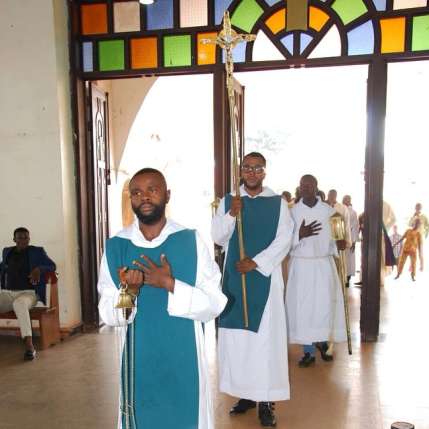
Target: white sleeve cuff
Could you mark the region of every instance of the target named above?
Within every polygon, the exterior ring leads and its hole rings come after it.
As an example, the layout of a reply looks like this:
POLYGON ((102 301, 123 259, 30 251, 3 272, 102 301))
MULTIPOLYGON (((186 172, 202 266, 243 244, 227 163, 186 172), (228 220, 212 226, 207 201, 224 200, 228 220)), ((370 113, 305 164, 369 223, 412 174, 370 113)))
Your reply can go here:
POLYGON ((174 293, 168 292, 168 306, 167 310, 170 316, 182 316, 190 313, 192 303, 194 287, 191 286, 175 278, 174 293))

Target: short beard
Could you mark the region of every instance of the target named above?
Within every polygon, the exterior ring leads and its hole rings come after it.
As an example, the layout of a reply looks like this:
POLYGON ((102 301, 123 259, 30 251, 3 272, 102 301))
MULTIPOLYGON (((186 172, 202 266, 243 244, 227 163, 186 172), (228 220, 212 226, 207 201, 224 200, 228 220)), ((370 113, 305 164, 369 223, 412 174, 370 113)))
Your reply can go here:
POLYGON ((256 183, 258 184, 253 185, 249 185, 248 182, 244 182, 244 184, 246 188, 251 190, 255 190, 262 187, 262 183, 260 182, 256 183))
POLYGON ((147 225, 151 225, 155 224, 161 220, 165 213, 165 209, 166 205, 165 203, 161 203, 160 205, 152 205, 153 207, 153 211, 149 214, 143 214, 140 210, 140 208, 142 204, 136 207, 132 205, 132 208, 139 221, 143 224, 147 225))

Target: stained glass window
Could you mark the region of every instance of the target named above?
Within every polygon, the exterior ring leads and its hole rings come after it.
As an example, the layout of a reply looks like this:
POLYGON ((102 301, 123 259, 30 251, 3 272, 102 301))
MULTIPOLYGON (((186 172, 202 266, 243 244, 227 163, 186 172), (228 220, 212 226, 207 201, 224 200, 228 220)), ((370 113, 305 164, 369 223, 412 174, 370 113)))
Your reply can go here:
POLYGON ((300 52, 301 54, 313 39, 313 37, 305 33, 301 33, 300 36, 300 52))
POLYGON ((81 18, 82 34, 86 35, 107 33, 108 26, 107 23, 107 8, 106 4, 85 4, 81 6, 81 18))
POLYGON ((186 27, 207 26, 208 18, 208 9, 207 0, 180 0, 180 27, 186 27))
POLYGON ((341 41, 340 34, 336 26, 332 26, 308 57, 309 58, 324 58, 340 56, 341 54, 341 41))
POLYGON ((281 39, 281 41, 282 43, 289 52, 289 53, 293 54, 294 50, 293 48, 294 44, 293 34, 289 34, 281 39))
POLYGON ((111 40, 109 41, 100 41, 98 46, 99 50, 99 67, 100 71, 110 71, 123 70, 125 66, 124 63, 124 40, 111 40))
POLYGON ((286 10, 284 9, 280 9, 280 10, 276 12, 272 15, 266 20, 266 24, 274 34, 276 34, 285 28, 286 18, 286 10))
MULTIPOLYGON (((233 59, 235 63, 240 63, 245 62, 245 54, 247 45, 248 44, 244 42, 242 43, 238 43, 234 49, 233 50, 233 59)), ((225 52, 223 51, 222 56, 222 60, 224 64, 225 61, 225 52)))
POLYGON ((414 8, 417 7, 423 7, 427 6, 427 0, 394 0, 393 4, 393 8, 396 9, 414 8))
POLYGON ((329 15, 320 9, 316 8, 317 7, 310 6, 309 17, 309 26, 314 29, 314 30, 319 31, 322 29, 329 19, 329 15))
POLYGON ((215 64, 216 60, 216 45, 212 44, 205 44, 201 43, 201 40, 206 39, 215 39, 218 34, 213 32, 211 33, 199 33, 197 36, 197 48, 198 56, 197 61, 198 65, 215 64))
POLYGON ((253 61, 261 61, 284 60, 285 58, 284 56, 268 37, 261 29, 257 34, 257 37, 254 43, 252 54, 253 61))
POLYGON ((379 11, 383 11, 386 10, 386 0, 372 0, 376 9, 379 11))
POLYGON ((429 50, 429 15, 424 15, 422 16, 417 16, 413 18, 412 41, 412 50, 415 51, 425 50, 429 50))
POLYGON ((84 42, 82 47, 83 63, 83 71, 86 72, 92 72, 93 70, 93 43, 91 42, 84 42))
POLYGON ((168 36, 164 37, 164 66, 167 67, 183 66, 187 66, 191 65, 191 35, 176 35, 174 36, 168 36))
POLYGON ((232 2, 232 0, 215 0, 215 24, 217 25, 221 23, 223 18, 224 13, 228 8, 232 2))
POLYGON ((348 55, 357 55, 370 54, 374 52, 374 30, 373 26, 372 21, 367 21, 367 22, 351 30, 347 33, 348 41, 348 55))
POLYGON ((173 28, 173 0, 157 0, 156 2, 150 5, 146 6, 147 20, 147 30, 164 29, 173 28))
POLYGON ((362 0, 335 0, 332 5, 332 8, 337 12, 344 24, 348 24, 362 15, 368 10, 362 0))
POLYGON ((234 12, 231 18, 231 23, 237 27, 241 29, 250 33, 254 25, 263 12, 262 7, 254 0, 242 0, 234 12))
POLYGON ((127 1, 129 2, 114 3, 114 32, 125 32, 140 31, 140 6, 138 2, 132 1, 127 1))
POLYGON ((157 44, 157 37, 147 37, 145 38, 139 38, 131 39, 131 66, 133 69, 154 68, 158 67, 157 51, 158 53, 157 44))
POLYGON ((381 32, 381 53, 403 52, 405 48, 405 17, 398 17, 396 18, 389 18, 380 20, 381 32))

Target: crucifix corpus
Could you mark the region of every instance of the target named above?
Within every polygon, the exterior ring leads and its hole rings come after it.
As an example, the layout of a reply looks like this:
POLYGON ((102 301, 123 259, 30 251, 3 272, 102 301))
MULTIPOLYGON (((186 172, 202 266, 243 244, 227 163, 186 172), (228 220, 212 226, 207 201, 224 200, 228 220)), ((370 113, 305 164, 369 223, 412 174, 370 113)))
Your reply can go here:
MULTIPOLYGON (((225 51, 226 86, 228 95, 230 119, 232 139, 233 169, 233 179, 235 192, 238 197, 240 194, 240 173, 238 160, 237 123, 236 125, 235 114, 236 108, 233 81, 233 75, 234 65, 232 53, 233 49, 238 43, 245 42, 254 41, 257 36, 250 34, 239 34, 231 27, 231 23, 228 10, 224 12, 223 27, 215 39, 203 39, 200 43, 207 44, 215 44, 225 51)), ((242 297, 244 325, 246 328, 249 326, 248 315, 246 285, 246 276, 243 272, 241 276, 242 297)), ((240 211, 237 216, 237 225, 240 260, 245 259, 245 252, 243 236, 242 216, 240 211)))

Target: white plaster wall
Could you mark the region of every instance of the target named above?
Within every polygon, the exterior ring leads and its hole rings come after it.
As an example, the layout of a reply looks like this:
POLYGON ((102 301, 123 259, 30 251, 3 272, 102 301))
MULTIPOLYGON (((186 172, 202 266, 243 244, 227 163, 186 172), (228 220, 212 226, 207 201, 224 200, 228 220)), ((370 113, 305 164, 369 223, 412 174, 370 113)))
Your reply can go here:
POLYGON ((62 0, 0 0, 0 49, 2 60, 2 71, 0 78, 0 177, 2 201, 0 208, 0 248, 12 244, 12 230, 18 226, 24 226, 30 229, 32 244, 44 246, 50 256, 56 261, 60 278, 59 285, 61 326, 68 326, 81 321, 77 250, 77 225, 74 171, 74 159, 71 128, 66 3, 62 0))

